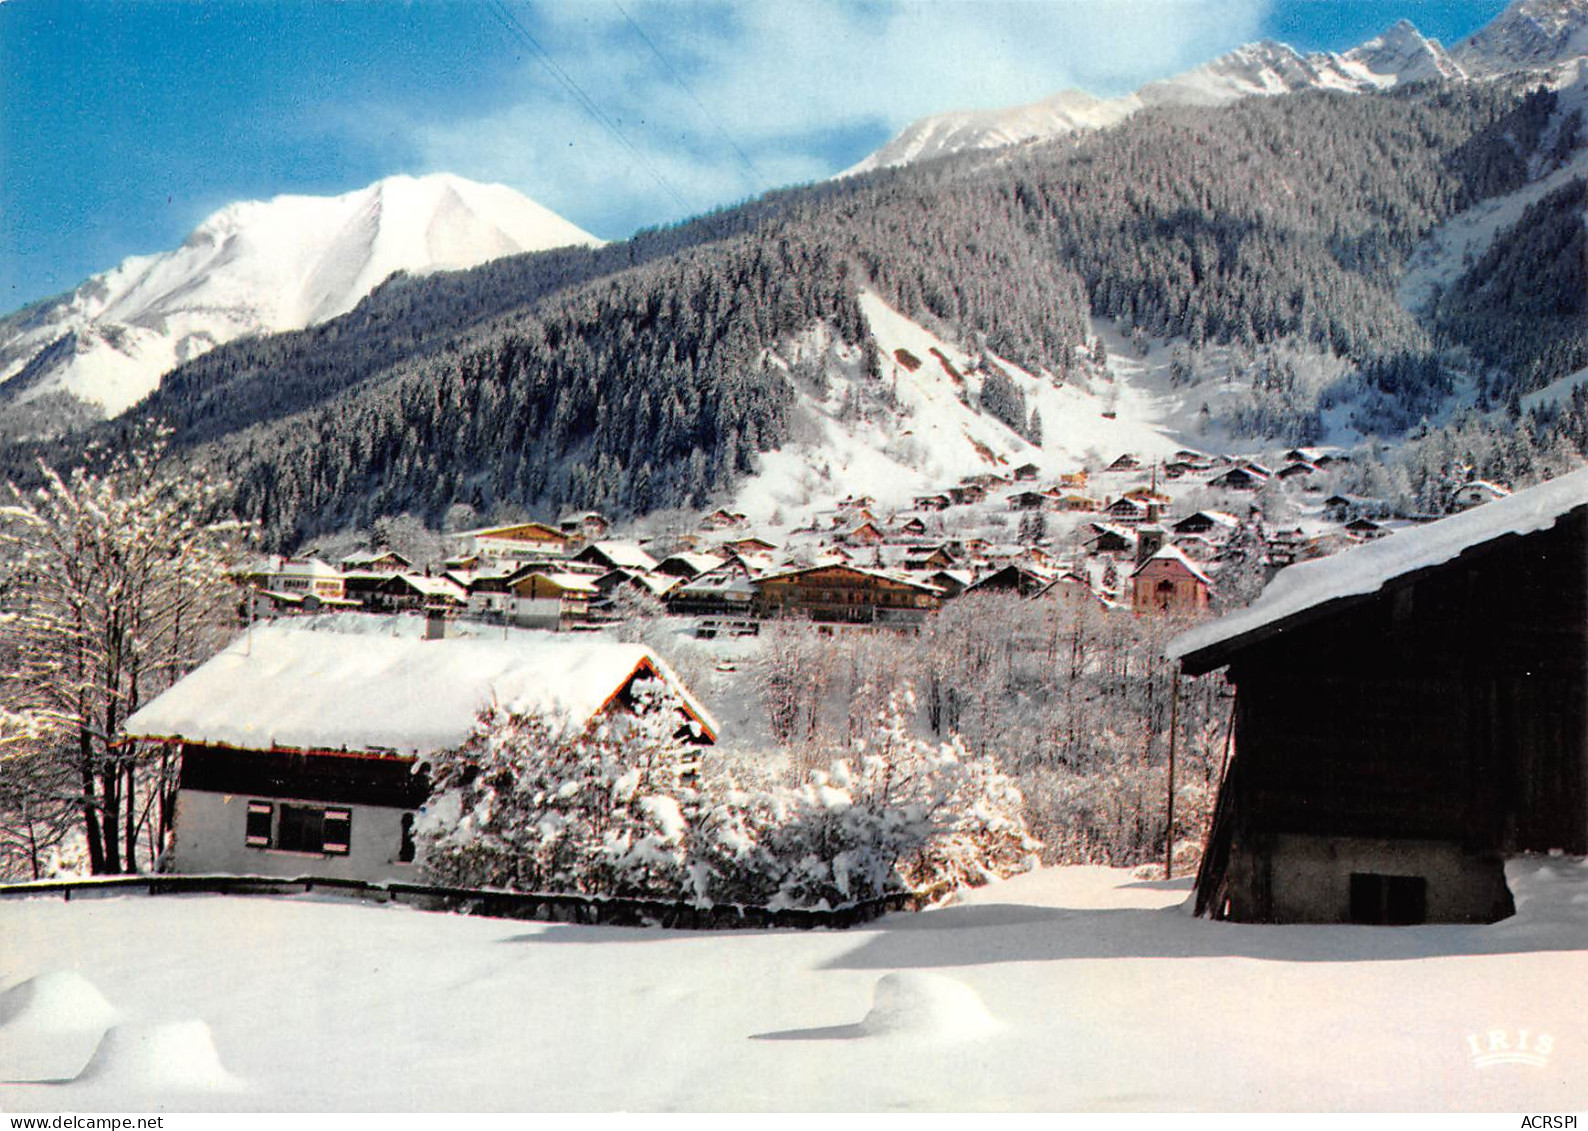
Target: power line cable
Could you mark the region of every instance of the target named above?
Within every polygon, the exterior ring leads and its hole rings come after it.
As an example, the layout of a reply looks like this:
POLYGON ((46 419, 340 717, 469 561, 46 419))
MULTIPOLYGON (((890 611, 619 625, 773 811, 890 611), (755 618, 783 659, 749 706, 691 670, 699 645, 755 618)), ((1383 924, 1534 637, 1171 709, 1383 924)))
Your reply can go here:
POLYGON ((585 112, 606 129, 674 201, 685 212, 691 211, 691 206, 660 171, 568 73, 557 63, 550 53, 528 30, 506 6, 503 0, 490 0, 487 8, 509 35, 529 47, 541 64, 585 112))
POLYGON ((643 29, 628 12, 619 0, 613 0, 614 5, 635 32, 660 62, 678 86, 694 104, 719 135, 731 148, 754 179, 757 189, 765 189, 770 183, 745 152, 697 96, 687 82, 643 29))

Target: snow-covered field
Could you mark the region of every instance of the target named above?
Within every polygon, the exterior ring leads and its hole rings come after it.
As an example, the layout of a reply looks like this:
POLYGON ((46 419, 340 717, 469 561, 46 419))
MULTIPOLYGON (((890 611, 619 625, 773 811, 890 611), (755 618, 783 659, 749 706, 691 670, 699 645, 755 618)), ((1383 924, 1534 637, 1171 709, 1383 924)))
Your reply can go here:
POLYGON ((123 897, 0 902, 0 1109, 393 1110, 1227 1109, 1246 1110, 1582 1110, 1588 1101, 1588 864, 1557 858, 1511 865, 1520 914, 1500 925, 1397 928, 1244 926, 1194 920, 1181 906, 1188 887, 1101 868, 1051 868, 972 893, 956 905, 848 931, 697 933, 484 920, 312 898, 123 897))

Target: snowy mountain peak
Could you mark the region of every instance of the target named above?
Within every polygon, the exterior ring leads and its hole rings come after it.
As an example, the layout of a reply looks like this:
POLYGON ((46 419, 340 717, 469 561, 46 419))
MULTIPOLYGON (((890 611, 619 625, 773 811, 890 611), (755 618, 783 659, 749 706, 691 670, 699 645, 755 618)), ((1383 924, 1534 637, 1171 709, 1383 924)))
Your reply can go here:
POLYGON ((229 204, 204 219, 175 250, 129 258, 62 297, 37 304, 0 321, 0 400, 19 405, 60 393, 110 417, 152 392, 164 372, 224 342, 249 334, 299 329, 346 313, 393 273, 460 269, 519 252, 598 242, 595 237, 511 189, 440 173, 423 176, 394 175, 359 190, 330 197, 293 195, 229 204))
POLYGON ((1381 35, 1354 48, 1339 57, 1346 66, 1356 65, 1372 75, 1390 80, 1385 85, 1434 79, 1461 79, 1466 73, 1437 40, 1424 37, 1409 20, 1402 19, 1381 35))
POLYGON ((1516 0, 1489 24, 1458 45, 1454 53, 1458 61, 1471 73, 1492 74, 1509 71, 1542 69, 1588 54, 1588 0, 1516 0))
MULTIPOLYGON (((1245 97, 1276 95, 1311 89, 1358 91, 1387 88, 1401 82, 1465 78, 1464 70, 1437 41, 1424 37, 1409 20, 1402 19, 1381 35, 1342 54, 1323 52, 1304 55, 1289 45, 1271 39, 1249 43, 1183 73, 1146 84, 1136 92, 1112 99, 1099 99, 1081 90, 1067 90, 1042 101, 1014 107, 944 113, 920 119, 840 176, 941 157, 955 153, 1051 139, 1077 131, 1109 127, 1145 107, 1171 105, 1220 106, 1245 97)), ((1580 6, 1588 0, 1529 0, 1538 3, 1580 6)))

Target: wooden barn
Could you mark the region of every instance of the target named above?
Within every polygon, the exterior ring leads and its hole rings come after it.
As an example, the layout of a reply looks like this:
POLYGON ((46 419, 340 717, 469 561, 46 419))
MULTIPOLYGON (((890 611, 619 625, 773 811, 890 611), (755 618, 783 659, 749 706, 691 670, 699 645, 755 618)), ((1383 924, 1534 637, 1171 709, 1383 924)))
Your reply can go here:
POLYGON ((1497 920, 1513 912, 1502 865, 1507 854, 1527 852, 1588 853, 1588 468, 1462 514, 1280 572, 1255 604, 1174 639, 1168 650, 1193 677, 1224 667, 1236 690, 1232 748, 1197 886, 1198 912, 1243 921, 1400 923, 1497 920))
MULTIPOLYGON (((643 646, 493 628, 480 637, 424 639, 420 618, 381 618, 357 614, 308 622, 276 622, 257 626, 132 716, 124 729, 129 739, 167 745, 181 757, 173 831, 161 866, 172 871, 384 880, 414 877, 413 819, 428 796, 428 781, 417 765, 433 752, 458 745, 468 737, 480 710, 495 702, 516 710, 556 712, 581 725, 607 712, 630 709, 635 681, 660 678, 681 700, 680 732, 694 749, 715 743, 718 725, 663 662, 643 646)), ((698 757, 679 767, 684 775, 698 767, 698 757)))

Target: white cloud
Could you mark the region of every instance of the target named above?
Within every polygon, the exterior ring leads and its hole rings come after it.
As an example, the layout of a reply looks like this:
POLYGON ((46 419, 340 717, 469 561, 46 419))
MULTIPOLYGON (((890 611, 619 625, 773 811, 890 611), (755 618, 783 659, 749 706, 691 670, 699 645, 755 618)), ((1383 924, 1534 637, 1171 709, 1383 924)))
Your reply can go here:
POLYGON ((583 1, 537 4, 536 38, 643 156, 639 158, 588 116, 526 50, 509 107, 463 121, 407 123, 406 131, 425 166, 512 185, 604 236, 628 234, 614 227, 635 216, 660 222, 778 185, 827 176, 851 163, 919 115, 1033 101, 1072 85, 1111 95, 1195 65, 1257 36, 1269 0, 896 0, 867 4, 814 0, 697 3, 684 0, 628 0, 623 6, 688 83, 687 93, 633 32, 617 3, 583 1), (757 185, 719 129, 748 154, 766 183, 757 185), (682 210, 657 184, 653 169, 688 202, 682 210))

